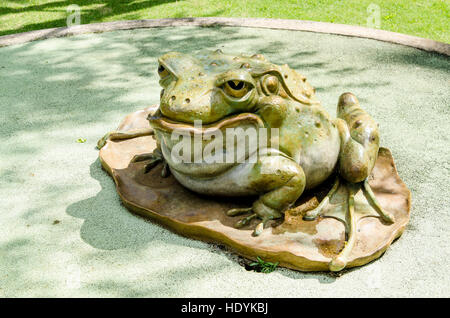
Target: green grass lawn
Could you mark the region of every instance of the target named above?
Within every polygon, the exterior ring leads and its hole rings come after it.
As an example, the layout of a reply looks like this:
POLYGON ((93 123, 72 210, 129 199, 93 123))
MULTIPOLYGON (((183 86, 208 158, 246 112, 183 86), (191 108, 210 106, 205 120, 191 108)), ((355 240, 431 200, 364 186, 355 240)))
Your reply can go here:
POLYGON ((235 17, 256 17, 279 18, 308 20, 367 26, 367 20, 371 13, 368 9, 371 4, 377 5, 380 10, 380 29, 409 34, 433 39, 449 43, 450 39, 449 31, 450 17, 450 0, 349 0, 345 1, 319 0, 172 0, 140 0, 130 1, 108 0, 95 0, 91 1, 75 0, 64 1, 60 0, 0 0, 0 35, 22 32, 39 29, 66 26, 67 8, 70 4, 75 4, 81 7, 81 24, 121 20, 162 18, 175 17, 205 17, 212 16, 235 17))

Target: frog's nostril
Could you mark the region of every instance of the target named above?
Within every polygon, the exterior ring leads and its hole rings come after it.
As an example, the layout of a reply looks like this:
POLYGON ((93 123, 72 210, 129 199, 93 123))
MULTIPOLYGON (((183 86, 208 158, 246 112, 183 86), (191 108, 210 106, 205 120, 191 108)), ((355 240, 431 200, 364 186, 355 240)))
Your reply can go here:
POLYGON ((185 101, 186 103, 190 103, 190 99, 188 98, 186 98, 185 101))

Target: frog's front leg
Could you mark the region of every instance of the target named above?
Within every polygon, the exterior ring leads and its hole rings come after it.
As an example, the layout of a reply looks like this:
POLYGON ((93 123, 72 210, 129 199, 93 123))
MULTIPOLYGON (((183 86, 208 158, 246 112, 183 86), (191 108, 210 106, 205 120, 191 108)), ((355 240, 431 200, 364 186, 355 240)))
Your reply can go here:
POLYGON ((135 138, 137 137, 153 135, 154 133, 153 129, 149 127, 147 128, 142 128, 124 131, 119 131, 117 130, 106 133, 97 143, 97 148, 100 149, 106 144, 107 140, 122 140, 135 138))
POLYGON ((168 177, 170 174, 170 170, 168 165, 162 154, 161 150, 157 146, 152 153, 145 153, 136 155, 132 158, 131 163, 136 162, 148 161, 145 166, 144 171, 144 173, 147 173, 151 171, 154 167, 160 163, 162 163, 163 167, 161 172, 161 176, 164 178, 168 177))
POLYGON ((304 190, 306 182, 303 170, 297 163, 290 159, 281 155, 270 155, 261 157, 251 170, 249 175, 244 177, 248 180, 248 185, 262 195, 253 203, 252 207, 241 209, 232 209, 227 212, 227 215, 234 216, 246 213, 253 212, 250 216, 244 218, 236 223, 236 227, 241 227, 246 225, 254 218, 260 218, 262 221, 255 228, 253 235, 257 236, 261 234, 267 221, 283 217, 283 212, 298 199, 304 190))

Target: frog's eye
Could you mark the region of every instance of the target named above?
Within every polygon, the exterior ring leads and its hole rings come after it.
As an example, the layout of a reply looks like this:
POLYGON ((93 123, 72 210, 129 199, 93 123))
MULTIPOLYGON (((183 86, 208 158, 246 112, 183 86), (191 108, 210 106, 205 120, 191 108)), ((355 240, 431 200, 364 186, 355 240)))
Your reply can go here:
POLYGON ((267 75, 269 76, 264 77, 262 82, 263 90, 264 90, 266 94, 270 95, 273 94, 277 94, 279 90, 279 81, 277 77, 272 75, 267 75))
POLYGON ((249 91, 249 87, 248 84, 243 81, 235 80, 229 80, 231 81, 227 81, 224 85, 224 90, 226 94, 232 97, 236 98, 240 98, 244 96, 249 91))
POLYGON ((163 78, 169 75, 170 74, 168 70, 162 65, 160 64, 158 68, 158 73, 161 79, 162 78, 163 78))

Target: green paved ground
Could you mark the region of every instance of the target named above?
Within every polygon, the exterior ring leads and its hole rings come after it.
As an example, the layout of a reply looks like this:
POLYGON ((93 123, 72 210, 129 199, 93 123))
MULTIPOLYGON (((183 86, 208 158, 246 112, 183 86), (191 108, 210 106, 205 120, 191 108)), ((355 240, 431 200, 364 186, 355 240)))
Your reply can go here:
POLYGON ((132 1, 114 0, 29 0, 25 1, 9 0, 2 0, 0 4, 0 35, 34 30, 53 27, 66 27, 66 21, 71 12, 66 11, 70 5, 79 5, 82 24, 123 20, 192 17, 211 17, 215 16, 230 17, 254 17, 308 20, 374 27, 385 30, 409 34, 450 43, 449 23, 450 15, 450 0, 279 0, 275 1, 271 0, 136 0, 132 1), (374 23, 371 17, 376 18, 379 23, 374 23))
POLYGON ((449 134, 450 126, 449 59, 414 49, 371 40, 302 32, 231 28, 199 28, 183 27, 113 32, 39 41, 0 49, 0 208, 0 296, 247 296, 300 297, 323 296, 450 296, 449 262, 450 246, 448 238, 450 197, 448 182, 450 178, 449 134), (382 144, 392 150, 400 175, 412 191, 413 203, 411 222, 403 236, 377 261, 337 278, 325 274, 303 273, 280 269, 270 274, 248 272, 230 256, 208 244, 184 238, 128 212, 120 203, 112 180, 100 167, 95 142, 107 131, 115 127, 126 114, 158 101, 159 91, 155 70, 157 56, 169 50, 190 51, 219 48, 227 52, 263 53, 274 62, 287 63, 307 76, 317 89, 318 97, 334 116, 338 95, 349 90, 358 96, 362 104, 380 123, 382 144), (87 138, 86 143, 77 143, 77 138, 87 138))

